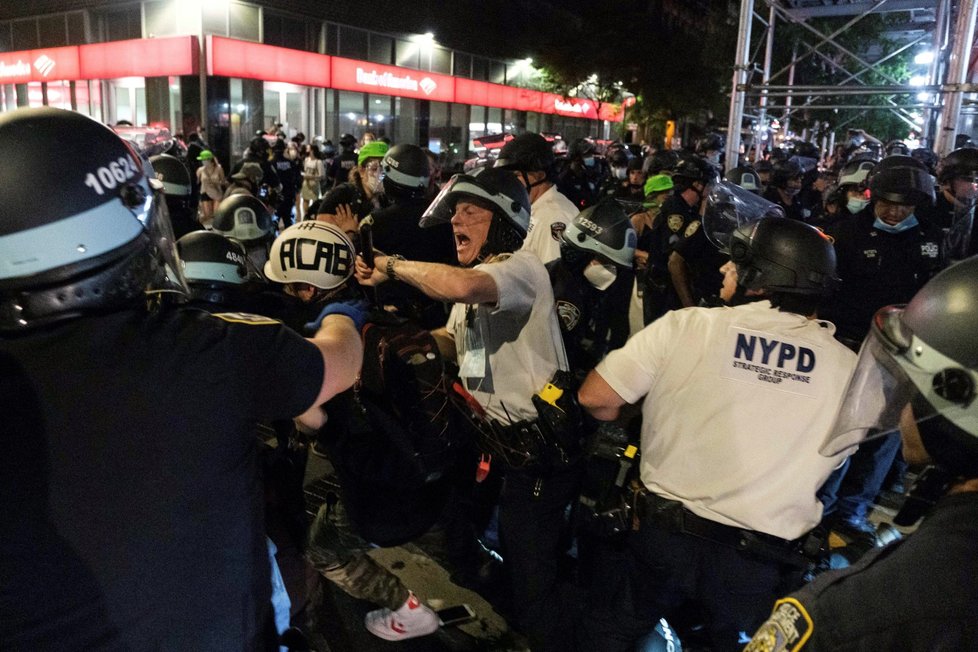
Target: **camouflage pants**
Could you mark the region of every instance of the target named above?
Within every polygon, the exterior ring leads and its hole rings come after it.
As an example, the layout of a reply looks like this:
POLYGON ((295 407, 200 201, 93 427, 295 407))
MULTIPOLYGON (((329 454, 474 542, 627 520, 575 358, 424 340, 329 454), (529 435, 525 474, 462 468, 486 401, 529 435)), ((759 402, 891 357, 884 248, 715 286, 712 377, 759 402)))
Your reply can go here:
POLYGON ((396 576, 371 558, 367 553, 373 546, 355 532, 347 516, 342 497, 338 495, 338 499, 332 506, 328 500, 319 510, 310 529, 306 558, 317 571, 352 597, 369 601, 393 610, 402 606, 409 596, 408 590, 396 576))

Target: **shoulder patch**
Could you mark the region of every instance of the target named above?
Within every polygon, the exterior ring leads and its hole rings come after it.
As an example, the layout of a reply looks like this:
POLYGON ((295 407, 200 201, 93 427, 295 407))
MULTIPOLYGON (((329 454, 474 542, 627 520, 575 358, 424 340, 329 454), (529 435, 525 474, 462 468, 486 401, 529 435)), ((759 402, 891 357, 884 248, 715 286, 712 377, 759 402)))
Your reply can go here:
POLYGON ((555 241, 560 242, 562 241, 562 236, 566 228, 566 224, 562 222, 555 222, 550 225, 551 232, 551 236, 555 241))
POLYGON ((675 233, 679 231, 682 227, 684 220, 684 216, 680 214, 672 214, 667 217, 667 225, 670 230, 675 233))
POLYGON ((694 220, 688 225, 684 233, 684 237, 688 238, 696 232, 700 225, 700 220, 694 220))
POLYGON ((744 652, 794 652, 803 648, 813 631, 813 621, 803 606, 797 599, 788 597, 777 601, 770 617, 756 632, 748 645, 744 648, 744 652))
POLYGON ((272 325, 282 323, 277 320, 269 318, 264 316, 246 313, 232 312, 226 313, 214 313, 212 316, 230 323, 237 323, 253 325, 272 325))
POLYGON ((565 300, 556 300, 556 307, 557 313, 567 332, 573 331, 580 319, 581 315, 580 309, 572 303, 565 300))

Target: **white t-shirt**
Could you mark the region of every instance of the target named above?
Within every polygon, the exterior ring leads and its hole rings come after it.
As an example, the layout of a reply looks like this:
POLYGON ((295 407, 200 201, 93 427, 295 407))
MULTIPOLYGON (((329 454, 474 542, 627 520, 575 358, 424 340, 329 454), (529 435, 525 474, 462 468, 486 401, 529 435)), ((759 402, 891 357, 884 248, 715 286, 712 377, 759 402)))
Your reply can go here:
POLYGON ((533 252, 545 264, 560 257, 560 242, 559 237, 565 228, 581 211, 564 195, 557 190, 555 185, 538 197, 531 207, 531 212, 527 235, 520 250, 533 252))
POLYGON ((543 264, 532 253, 520 251, 503 260, 479 265, 475 268, 490 275, 498 287, 499 304, 454 304, 447 323, 447 330, 454 336, 462 383, 491 417, 505 424, 538 417, 531 397, 548 383, 557 369, 567 369, 566 357, 556 315, 549 277, 543 264))
POLYGON ((626 402, 635 403, 644 396, 641 441, 641 480, 651 492, 680 501, 695 514, 720 523, 794 540, 819 523, 823 509, 814 495, 843 457, 825 458, 817 451, 832 425, 856 361, 855 353, 833 339, 834 325, 775 310, 767 300, 731 308, 691 308, 669 312, 632 337, 623 348, 610 353, 595 369, 626 402))

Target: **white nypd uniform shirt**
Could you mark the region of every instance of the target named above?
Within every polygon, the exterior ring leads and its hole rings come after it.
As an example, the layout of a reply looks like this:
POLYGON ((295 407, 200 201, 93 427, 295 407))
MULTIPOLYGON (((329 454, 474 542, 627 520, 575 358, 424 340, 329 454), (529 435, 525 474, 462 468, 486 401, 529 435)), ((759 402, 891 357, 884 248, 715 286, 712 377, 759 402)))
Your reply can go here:
POLYGON ((623 348, 610 353, 595 369, 624 400, 633 404, 644 396, 640 470, 643 483, 651 492, 680 501, 696 515, 722 524, 762 532, 790 540, 801 536, 820 522, 822 507, 814 494, 844 457, 824 458, 818 450, 833 423, 857 356, 833 338, 834 325, 774 309, 767 300, 730 308, 691 308, 670 312, 632 337, 623 348))
POLYGON ((555 311, 553 294, 546 268, 531 252, 520 251, 502 259, 475 267, 493 278, 498 289, 499 304, 454 304, 446 327, 455 339, 460 376, 466 388, 493 419, 505 424, 523 420, 535 420, 538 415, 531 398, 548 383, 557 369, 567 369, 566 357, 555 311))
POLYGON ((560 237, 566 227, 581 211, 564 195, 557 190, 555 185, 538 197, 531 207, 530 223, 521 250, 533 252, 545 264, 560 257, 560 237))

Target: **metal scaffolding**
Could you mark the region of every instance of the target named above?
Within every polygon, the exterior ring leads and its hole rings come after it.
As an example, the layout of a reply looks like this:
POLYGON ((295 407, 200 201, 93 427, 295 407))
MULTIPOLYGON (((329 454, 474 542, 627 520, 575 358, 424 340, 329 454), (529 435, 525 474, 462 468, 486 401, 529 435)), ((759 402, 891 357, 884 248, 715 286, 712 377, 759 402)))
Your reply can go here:
POLYGON ((976 112, 973 100, 978 87, 969 77, 978 0, 760 0, 767 10, 766 18, 755 10, 755 0, 740 0, 740 26, 733 73, 726 150, 726 161, 738 161, 746 115, 757 124, 766 125, 774 109, 785 123, 798 111, 847 109, 882 110, 891 112, 910 127, 921 132, 921 140, 942 155, 953 149, 955 138, 963 120, 969 121, 976 112), (869 15, 885 12, 910 12, 911 19, 908 25, 888 30, 903 44, 878 58, 855 52, 838 42, 839 34, 858 28, 860 22, 869 15), (929 44, 935 55, 929 68, 926 85, 913 85, 886 74, 879 66, 918 44, 929 44), (795 65, 810 57, 816 57, 844 77, 838 84, 827 86, 793 84, 795 65), (800 26, 808 37, 794 44, 791 62, 778 71, 770 71, 778 24, 789 22, 800 26), (763 67, 758 66, 750 57, 752 26, 757 21, 766 30, 763 67), (844 24, 830 33, 824 33, 808 21, 826 17, 851 17, 844 24), (910 94, 928 98, 909 105, 895 102, 894 97, 910 94), (861 78, 872 71, 884 84, 869 85, 861 78), (864 100, 868 97, 885 96, 886 104, 871 104, 864 100), (839 54, 857 65, 847 68, 839 63, 839 54), (923 124, 918 123, 911 111, 923 113, 923 124), (751 81, 758 71, 763 75, 760 82, 751 81), (775 97, 784 100, 779 104, 770 103, 775 97), (821 103, 825 98, 833 98, 832 103, 821 103))

